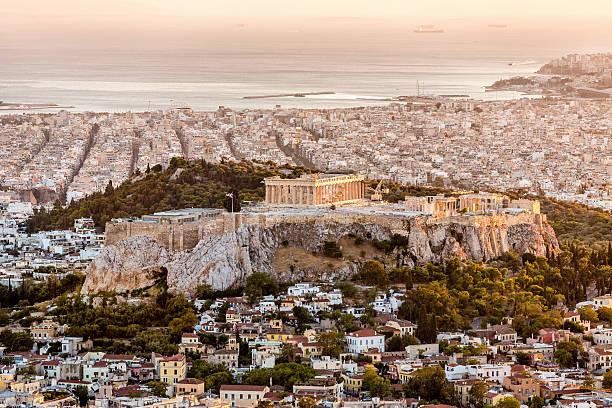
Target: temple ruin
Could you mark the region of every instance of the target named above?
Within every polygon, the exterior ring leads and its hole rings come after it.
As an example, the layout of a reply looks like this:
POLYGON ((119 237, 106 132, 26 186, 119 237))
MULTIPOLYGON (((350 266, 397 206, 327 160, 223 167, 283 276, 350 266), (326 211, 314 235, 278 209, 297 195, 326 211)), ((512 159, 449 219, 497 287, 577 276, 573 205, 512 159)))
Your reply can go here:
POLYGON ((295 179, 286 179, 276 176, 265 179, 265 204, 273 206, 315 206, 338 205, 354 203, 364 199, 366 190, 363 176, 352 174, 305 174, 295 179))

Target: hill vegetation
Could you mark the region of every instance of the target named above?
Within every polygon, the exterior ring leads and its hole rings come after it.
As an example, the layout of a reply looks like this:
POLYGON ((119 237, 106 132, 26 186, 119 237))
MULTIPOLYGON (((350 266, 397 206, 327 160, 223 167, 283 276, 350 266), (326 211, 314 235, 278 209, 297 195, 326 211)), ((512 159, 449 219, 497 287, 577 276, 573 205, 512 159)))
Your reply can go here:
MULTIPOLYGON (((233 192, 245 201, 260 201, 264 199, 263 179, 271 176, 298 177, 302 174, 315 171, 303 167, 277 166, 272 162, 262 163, 246 161, 234 162, 208 163, 202 160, 189 162, 181 158, 173 158, 165 170, 158 164, 143 174, 137 174, 116 188, 109 184, 104 192, 95 193, 64 207, 58 200, 51 211, 37 211, 28 221, 28 232, 57 229, 68 229, 72 227, 74 218, 93 217, 96 226, 103 228, 106 222, 114 218, 138 217, 160 211, 194 207, 217 208, 227 207, 227 192, 233 192)), ((612 215, 604 210, 590 208, 582 204, 560 201, 540 196, 542 212, 546 214, 560 241, 578 241, 603 248, 612 240, 612 215)), ((385 183, 389 191, 382 197, 389 202, 401 201, 406 195, 421 196, 443 194, 448 196, 459 194, 443 187, 406 186, 395 183, 385 183)), ((513 192, 503 192, 514 198, 536 198, 513 192)), ((370 187, 375 188, 377 183, 371 180, 370 187)))
POLYGON ((85 217, 92 217, 96 226, 101 228, 113 218, 139 217, 143 215, 161 211, 193 207, 216 208, 223 208, 226 203, 226 193, 231 192, 239 192, 241 199, 247 201, 261 201, 264 197, 264 187, 262 183, 264 178, 277 175, 293 178, 311 171, 304 168, 287 166, 277 167, 272 161, 264 164, 247 161, 237 162, 222 162, 218 164, 208 163, 202 160, 189 162, 181 158, 173 158, 168 168, 163 169, 161 165, 154 166, 143 175, 135 175, 116 188, 109 183, 104 192, 98 192, 63 207, 61 202, 57 201, 52 211, 37 211, 28 221, 28 232, 35 232, 43 230, 64 229, 72 228, 74 219, 85 217))
POLYGON ((605 246, 612 241, 612 214, 601 209, 591 208, 583 204, 560 201, 544 197, 539 197, 541 204, 541 211, 547 214, 548 221, 555 231, 557 238, 561 241, 578 241, 598 246, 605 246))

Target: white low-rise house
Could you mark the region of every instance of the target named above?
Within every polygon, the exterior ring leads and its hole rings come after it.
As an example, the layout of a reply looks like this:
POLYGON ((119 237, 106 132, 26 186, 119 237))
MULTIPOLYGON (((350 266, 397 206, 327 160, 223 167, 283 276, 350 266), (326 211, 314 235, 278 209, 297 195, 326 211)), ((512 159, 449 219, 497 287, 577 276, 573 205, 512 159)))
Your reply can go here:
POLYGON ((599 328, 592 331, 592 333, 593 339, 595 344, 600 345, 608 344, 612 344, 612 329, 608 328, 599 328))
POLYGON ((593 299, 593 303, 595 307, 595 309, 602 307, 608 307, 612 308, 612 295, 607 294, 607 295, 598 296, 593 299))
POLYGON ((49 361, 46 361, 42 363, 42 370, 47 378, 52 378, 59 379, 60 377, 60 361, 58 360, 53 360, 49 361))
POLYGON ((338 359, 332 358, 329 356, 323 356, 320 358, 311 358, 311 365, 313 369, 317 370, 340 371, 342 368, 342 362, 338 359))
POLYGON ((386 324, 387 326, 395 328, 399 330, 401 336, 410 335, 414 336, 415 332, 417 328, 417 325, 407 320, 392 319, 394 320, 389 320, 386 324))
POLYGON ((381 352, 385 352, 385 339, 384 335, 376 333, 373 329, 363 329, 346 335, 347 348, 349 353, 358 354, 364 353, 372 349, 377 349, 381 352))
POLYGON ((342 293, 339 289, 335 289, 329 292, 322 292, 317 294, 316 296, 319 297, 325 297, 329 300, 329 304, 332 305, 341 305, 343 304, 343 300, 342 293))
POLYGON ((267 298, 262 299, 259 303, 259 310, 263 313, 269 313, 276 312, 278 308, 273 297, 271 295, 272 299, 265 299, 267 298))
POLYGON ((253 366, 261 368, 274 368, 275 364, 276 355, 278 354, 278 347, 264 347, 260 348, 254 348, 251 350, 252 358, 252 362, 253 366))
POLYGON ((383 292, 381 292, 376 295, 375 300, 371 303, 370 304, 373 308, 375 310, 379 312, 386 313, 391 313, 391 306, 387 298, 387 294, 383 292))
POLYGON ((468 370, 467 366, 455 364, 448 364, 444 367, 446 379, 449 381, 455 381, 459 380, 466 379, 468 375, 468 370))
POLYGON ((104 361, 97 361, 91 364, 87 364, 83 365, 83 374, 82 379, 86 381, 103 381, 109 379, 109 369, 108 364, 104 361))
POLYGON ((395 313, 397 312, 403 303, 404 294, 402 293, 393 293, 389 298, 389 304, 392 312, 395 313))
POLYGON ((473 345, 475 346, 488 344, 488 340, 483 337, 478 337, 470 336, 466 334, 459 332, 451 332, 447 333, 438 333, 436 340, 437 342, 444 341, 456 340, 465 345, 473 345))
POLYGON ((408 345, 405 349, 407 353, 407 357, 411 359, 417 358, 420 354, 427 355, 432 355, 439 354, 439 343, 432 343, 430 344, 426 344, 408 345))
POLYGON ((507 364, 483 364, 481 365, 471 365, 467 366, 468 371, 468 375, 472 376, 476 376, 481 379, 485 381, 494 381, 502 385, 504 377, 507 377, 511 375, 511 366, 507 364))
POLYGON ((349 307, 343 310, 343 312, 347 314, 353 315, 353 316, 358 318, 362 316, 365 312, 365 308, 361 307, 349 307))
POLYGON ((317 294, 321 289, 317 286, 312 286, 308 283, 298 283, 297 285, 291 286, 287 289, 287 296, 298 296, 313 295, 317 294))
POLYGON ((66 353, 72 356, 76 355, 81 349, 83 345, 83 337, 65 337, 61 339, 61 343, 62 353, 66 353))
POLYGON ((592 371, 600 370, 607 371, 612 368, 612 350, 608 350, 600 347, 592 347, 588 353, 589 359, 587 368, 592 371))

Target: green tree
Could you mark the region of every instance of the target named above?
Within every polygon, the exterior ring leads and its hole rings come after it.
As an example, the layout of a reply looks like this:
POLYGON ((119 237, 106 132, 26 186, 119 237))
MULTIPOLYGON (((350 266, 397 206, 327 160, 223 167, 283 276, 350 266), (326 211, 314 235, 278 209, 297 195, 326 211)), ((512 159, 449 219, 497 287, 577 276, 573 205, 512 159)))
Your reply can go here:
POLYGON ((560 342, 558 343, 554 352, 554 356, 558 363, 562 366, 568 368, 572 368, 576 367, 577 360, 579 352, 579 347, 577 343, 573 341, 567 341, 565 342, 560 342))
POLYGON ((529 408, 542 408, 547 405, 546 404, 546 400, 543 398, 537 395, 530 397, 528 403, 529 408))
POLYGON ((197 318, 193 310, 188 310, 183 316, 172 319, 169 325, 169 333, 171 337, 175 342, 179 342, 183 332, 191 332, 197 322, 197 318))
POLYGON ((348 282, 340 282, 335 286, 342 292, 342 296, 346 298, 354 298, 357 293, 357 288, 352 283, 348 282))
POLYGON ((317 340, 322 346, 322 354, 325 355, 330 356, 334 358, 338 358, 343 348, 344 338, 344 334, 336 331, 330 332, 322 332, 317 336, 317 340))
POLYGON ((382 264, 375 260, 370 260, 365 263, 361 269, 358 275, 359 279, 364 281, 367 285, 385 286, 387 283, 387 275, 382 264))
POLYGON ((28 333, 20 332, 15 332, 15 333, 8 329, 4 329, 0 334, 0 343, 6 347, 6 352, 27 351, 31 351, 34 344, 32 339, 28 333))
POLYGON ((612 370, 608 370, 605 374, 604 372, 602 383, 603 388, 608 389, 612 389, 612 370))
POLYGON ((404 385, 404 391, 407 397, 417 398, 419 397, 427 401, 436 401, 441 404, 447 404, 451 405, 455 403, 455 393, 453 387, 448 383, 443 369, 439 365, 422 368, 418 370, 414 376, 404 385))
POLYGON ((508 396, 506 396, 499 400, 494 406, 494 408, 520 408, 520 403, 516 398, 508 396))
POLYGON ((297 405, 298 407, 299 408, 315 408, 316 406, 316 402, 313 398, 309 397, 304 397, 299 400, 297 405))
POLYGON ((146 385, 150 390, 153 395, 160 397, 167 397, 167 384, 163 382, 157 380, 153 380, 146 383, 146 385))
POLYGON ((580 317, 582 321, 598 322, 599 321, 598 314, 596 311, 588 307, 582 307, 578 309, 578 311, 580 313, 580 317))
POLYGON ((369 390, 372 397, 376 397, 383 398, 390 394, 390 383, 389 379, 384 378, 380 376, 378 376, 371 382, 369 390))
POLYGON ((598 318, 600 321, 604 321, 610 323, 612 323, 612 308, 606 307, 600 307, 597 311, 598 318))
POLYGON ((263 296, 272 295, 277 295, 279 291, 279 286, 278 282, 265 272, 255 272, 246 279, 244 293, 248 298, 249 303, 254 304, 263 296))
POLYGON ((374 368, 367 368, 363 376, 362 381, 362 390, 369 391, 372 397, 378 397, 382 398, 389 394, 390 388, 390 384, 389 380, 379 376, 374 368))
POLYGON ((283 363, 294 362, 295 360, 295 353, 292 344, 284 344, 282 348, 279 356, 276 360, 277 365, 278 364, 283 363))
POLYGON ((226 322, 226 316, 228 309, 229 311, 230 306, 229 302, 226 302, 220 306, 218 312, 217 317, 217 321, 224 323, 226 322))
POLYGON ((393 335, 388 341, 386 349, 388 351, 403 351, 409 345, 414 345, 419 344, 418 340, 414 336, 407 334, 408 335, 401 336, 393 335))
POLYGON ((0 327, 8 325, 10 321, 9 317, 7 313, 1 310, 0 311, 0 327))
POLYGON ((474 408, 484 408, 486 404, 484 398, 485 393, 488 391, 488 385, 484 382, 475 382, 470 388, 468 393, 468 397, 469 405, 474 408))
POLYGON ((527 353, 519 351, 515 353, 515 356, 518 364, 525 365, 530 365, 531 363, 531 356, 527 353))
POLYGON ((312 323, 314 320, 309 311, 305 308, 301 306, 295 306, 292 310, 294 316, 297 320, 297 325, 296 332, 302 333, 308 327, 308 323, 312 323))
POLYGON ((81 407, 86 407, 88 402, 89 396, 88 388, 85 386, 80 385, 75 388, 73 392, 74 394, 77 398, 81 407))
POLYGON ((332 258, 342 258, 343 254, 339 247, 338 246, 336 241, 325 241, 323 245, 323 247, 322 251, 324 256, 332 258))
POLYGON ((219 394, 220 387, 225 384, 231 384, 235 383, 234 377, 228 370, 216 372, 208 376, 204 380, 206 389, 214 392, 219 394))

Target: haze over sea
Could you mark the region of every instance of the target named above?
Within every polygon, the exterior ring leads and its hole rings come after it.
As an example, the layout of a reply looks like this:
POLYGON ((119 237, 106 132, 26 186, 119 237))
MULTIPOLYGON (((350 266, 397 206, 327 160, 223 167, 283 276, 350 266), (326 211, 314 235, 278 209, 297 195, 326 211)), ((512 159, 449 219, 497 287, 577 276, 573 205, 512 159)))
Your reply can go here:
POLYGON ((528 41, 510 28, 491 28, 472 33, 415 34, 408 26, 405 32, 389 41, 361 41, 340 45, 321 40, 308 42, 276 41, 269 47, 252 47, 247 43, 223 47, 204 44, 141 49, 68 47, 55 49, 15 48, 6 47, 0 50, 0 101, 23 103, 51 103, 74 106, 74 111, 141 111, 186 106, 199 110, 213 110, 221 105, 233 108, 272 108, 277 104, 287 107, 322 108, 358 106, 380 103, 367 98, 388 98, 403 95, 416 95, 418 80, 421 95, 467 94, 478 99, 507 99, 521 96, 513 92, 484 92, 484 87, 501 78, 532 73, 549 60, 571 52, 598 52, 607 50, 591 43, 587 49, 579 42, 565 42, 545 45, 528 41), (332 95, 254 99, 243 99, 243 96, 326 91, 336 92, 332 95))

